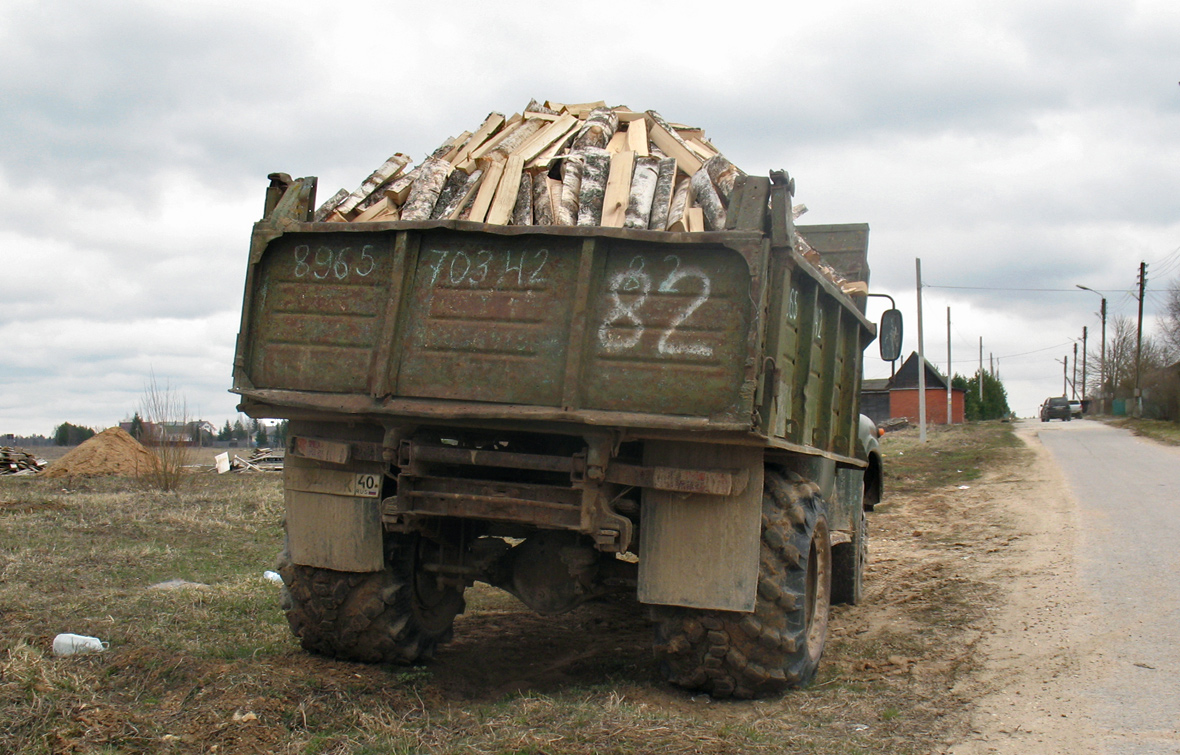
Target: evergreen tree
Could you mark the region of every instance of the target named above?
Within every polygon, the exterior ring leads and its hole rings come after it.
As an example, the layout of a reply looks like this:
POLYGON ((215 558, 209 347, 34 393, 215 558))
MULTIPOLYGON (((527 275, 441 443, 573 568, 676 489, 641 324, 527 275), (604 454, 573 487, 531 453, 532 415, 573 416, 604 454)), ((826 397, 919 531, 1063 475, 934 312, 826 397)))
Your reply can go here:
POLYGON ((285 447, 288 435, 288 420, 282 420, 275 425, 272 434, 274 439, 273 442, 278 446, 285 447))
POLYGON ((138 441, 143 441, 143 431, 144 433, 143 421, 139 413, 135 412, 130 424, 130 429, 129 434, 138 441))
POLYGON ((258 426, 254 438, 255 445, 258 447, 264 447, 269 445, 268 435, 265 427, 256 420, 255 422, 258 426))
POLYGON ((240 416, 236 421, 233 427, 233 440, 244 441, 250 436, 240 416))
POLYGON ((54 443, 58 446, 76 446, 87 440, 95 435, 95 431, 90 428, 73 425, 67 422, 56 427, 54 434, 54 443))
POLYGON ((1008 404, 1006 391, 999 378, 986 372, 978 373, 969 379, 956 374, 952 381, 952 388, 965 390, 965 417, 967 421, 976 421, 1001 419, 1010 415, 1011 411, 1008 404), (981 378, 983 383, 982 400, 980 398, 980 382, 981 378))
POLYGON ((228 419, 225 424, 218 432, 216 439, 221 442, 227 442, 233 440, 233 429, 228 419))

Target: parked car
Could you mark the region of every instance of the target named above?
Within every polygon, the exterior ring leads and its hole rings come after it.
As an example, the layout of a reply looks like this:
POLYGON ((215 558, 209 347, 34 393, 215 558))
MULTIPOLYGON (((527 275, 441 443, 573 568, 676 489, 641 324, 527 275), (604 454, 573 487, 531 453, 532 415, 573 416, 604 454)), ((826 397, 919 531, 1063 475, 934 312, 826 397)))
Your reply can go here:
POLYGON ((1070 400, 1069 403, 1071 416, 1074 418, 1082 418, 1083 414, 1083 406, 1081 400, 1070 400))
POLYGON ((1072 417, 1072 412, 1069 399, 1063 396, 1061 397, 1051 397, 1045 400, 1040 409, 1040 418, 1042 422, 1046 422, 1052 419, 1060 419, 1066 421, 1070 421, 1072 417))

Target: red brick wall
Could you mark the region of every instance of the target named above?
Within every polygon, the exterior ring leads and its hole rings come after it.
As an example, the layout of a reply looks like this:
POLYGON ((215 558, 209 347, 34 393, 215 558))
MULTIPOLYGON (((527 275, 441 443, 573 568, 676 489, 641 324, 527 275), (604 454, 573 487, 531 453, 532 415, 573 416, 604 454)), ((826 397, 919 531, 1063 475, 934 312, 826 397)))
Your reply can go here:
MULTIPOLYGON (((890 401, 891 417, 896 418, 905 417, 916 423, 919 418, 919 391, 915 389, 895 389, 890 392, 890 401)), ((927 422, 931 424, 947 424, 947 405, 945 389, 927 388, 926 396, 927 422)), ((960 390, 952 390, 952 416, 954 424, 965 422, 964 411, 964 393, 960 390)))

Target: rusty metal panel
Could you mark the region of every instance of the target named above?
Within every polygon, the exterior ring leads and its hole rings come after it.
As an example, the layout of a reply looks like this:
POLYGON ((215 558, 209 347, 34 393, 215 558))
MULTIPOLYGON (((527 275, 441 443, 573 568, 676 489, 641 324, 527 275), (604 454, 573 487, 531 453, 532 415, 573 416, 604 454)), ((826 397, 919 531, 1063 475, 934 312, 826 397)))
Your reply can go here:
POLYGON ((749 332, 753 320, 750 265, 741 254, 720 246, 692 245, 657 246, 618 242, 606 245, 604 272, 590 305, 581 389, 581 406, 593 409, 704 416, 733 411, 741 405, 744 373, 748 358, 749 332))
POLYGON ((441 231, 422 234, 410 295, 404 347, 397 370, 396 395, 404 396, 537 405, 560 405, 570 325, 582 245, 582 239, 538 236, 497 237, 492 235, 441 231))
POLYGON ((389 284, 391 234, 376 234, 357 239, 355 235, 339 234, 288 234, 276 240, 267 248, 254 279, 252 329, 249 345, 251 382, 257 388, 338 392, 366 392, 371 360, 380 335, 389 284))
POLYGON ((651 441, 645 444, 644 464, 688 468, 729 467, 746 470, 750 477, 742 493, 725 497, 644 490, 640 538, 639 601, 646 603, 746 612, 754 610, 759 563, 763 481, 763 448, 651 441))

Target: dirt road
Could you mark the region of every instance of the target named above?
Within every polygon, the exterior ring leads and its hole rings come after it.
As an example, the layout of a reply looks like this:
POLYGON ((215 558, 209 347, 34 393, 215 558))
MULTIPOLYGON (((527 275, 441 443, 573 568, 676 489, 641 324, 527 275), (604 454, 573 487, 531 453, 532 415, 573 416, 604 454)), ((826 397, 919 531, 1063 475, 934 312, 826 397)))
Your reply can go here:
POLYGON ((984 753, 1110 753, 1144 755, 1180 752, 1180 603, 1180 566, 1175 545, 1180 532, 1180 452, 1093 421, 1076 421, 1069 423, 1022 422, 1018 432, 1037 454, 1026 480, 1005 502, 1025 537, 1009 561, 1008 598, 981 649, 985 659, 978 683, 982 696, 972 720, 972 735, 949 750, 957 755, 984 753))

